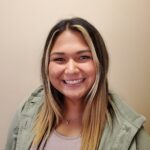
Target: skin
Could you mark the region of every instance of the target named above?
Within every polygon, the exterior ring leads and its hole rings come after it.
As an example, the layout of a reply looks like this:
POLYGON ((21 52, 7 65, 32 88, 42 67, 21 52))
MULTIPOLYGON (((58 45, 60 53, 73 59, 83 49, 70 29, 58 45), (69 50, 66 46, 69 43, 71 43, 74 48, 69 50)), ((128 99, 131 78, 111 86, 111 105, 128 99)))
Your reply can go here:
POLYGON ((79 120, 71 123, 66 128, 66 124, 62 121, 56 130, 62 134, 68 136, 74 136, 78 135, 81 129, 82 107, 82 103, 85 96, 91 88, 95 80, 96 74, 96 68, 93 60, 91 51, 88 45, 85 41, 81 33, 76 31, 74 31, 66 30, 57 37, 51 50, 50 56, 49 71, 49 78, 52 85, 60 92, 64 95, 65 109, 64 114, 64 118, 75 120, 79 120))

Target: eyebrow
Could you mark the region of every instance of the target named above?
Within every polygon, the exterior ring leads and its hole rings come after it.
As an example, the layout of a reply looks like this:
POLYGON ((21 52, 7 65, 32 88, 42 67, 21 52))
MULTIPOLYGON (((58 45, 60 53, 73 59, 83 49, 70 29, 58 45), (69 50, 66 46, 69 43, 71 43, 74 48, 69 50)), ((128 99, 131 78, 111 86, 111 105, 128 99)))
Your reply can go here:
MULTIPOLYGON (((55 51, 57 52, 53 52, 49 55, 64 55, 66 53, 62 52, 57 51, 59 52, 55 51)), ((91 50, 80 50, 76 53, 78 54, 87 53, 87 52, 91 53, 91 50)))
POLYGON ((77 52, 77 54, 86 53, 87 52, 91 53, 91 50, 81 50, 77 52))

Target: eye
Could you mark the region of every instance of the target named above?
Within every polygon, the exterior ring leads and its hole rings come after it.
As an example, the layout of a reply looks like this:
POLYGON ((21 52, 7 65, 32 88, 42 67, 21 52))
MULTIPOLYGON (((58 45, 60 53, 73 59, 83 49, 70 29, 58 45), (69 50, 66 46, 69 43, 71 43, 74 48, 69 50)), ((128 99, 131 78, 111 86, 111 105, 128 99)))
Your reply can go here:
POLYGON ((82 57, 81 55, 79 59, 82 60, 87 60, 92 58, 92 57, 87 55, 83 55, 82 57))
POLYGON ((65 62, 65 59, 61 57, 57 57, 59 58, 53 58, 49 61, 57 62, 55 63, 60 63, 60 64, 65 62))

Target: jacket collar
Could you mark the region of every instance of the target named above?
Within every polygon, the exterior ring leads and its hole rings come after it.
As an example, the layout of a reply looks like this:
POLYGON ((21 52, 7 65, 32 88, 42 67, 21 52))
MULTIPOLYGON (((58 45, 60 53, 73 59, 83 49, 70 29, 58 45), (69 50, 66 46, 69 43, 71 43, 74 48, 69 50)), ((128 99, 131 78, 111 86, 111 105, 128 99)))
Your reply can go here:
POLYGON ((123 102, 117 95, 113 94, 112 93, 112 98, 110 102, 109 102, 111 106, 112 110, 109 118, 110 121, 106 124, 103 134, 100 144, 99 150, 107 149, 110 150, 128 150, 136 134, 143 125, 143 124, 145 121, 145 117, 137 113, 123 102))

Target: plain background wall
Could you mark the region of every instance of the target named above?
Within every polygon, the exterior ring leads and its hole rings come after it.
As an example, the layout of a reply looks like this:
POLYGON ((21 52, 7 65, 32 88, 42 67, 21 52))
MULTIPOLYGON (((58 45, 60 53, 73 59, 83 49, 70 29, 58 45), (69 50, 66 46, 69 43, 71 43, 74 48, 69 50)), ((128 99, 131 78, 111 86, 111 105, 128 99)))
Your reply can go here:
POLYGON ((40 85, 40 64, 42 52, 46 37, 51 27, 59 20, 66 17, 79 16, 88 20, 98 28, 106 43, 110 56, 110 66, 109 77, 110 87, 116 92, 129 104, 136 110, 147 117, 147 122, 145 125, 146 129, 150 132, 150 70, 149 66, 150 64, 150 10, 150 0, 73 0, 53 0, 55 1, 47 0, 0 0, 0 121, 0 149, 4 149, 4 146, 10 122, 19 104, 28 97, 35 88, 40 85))

